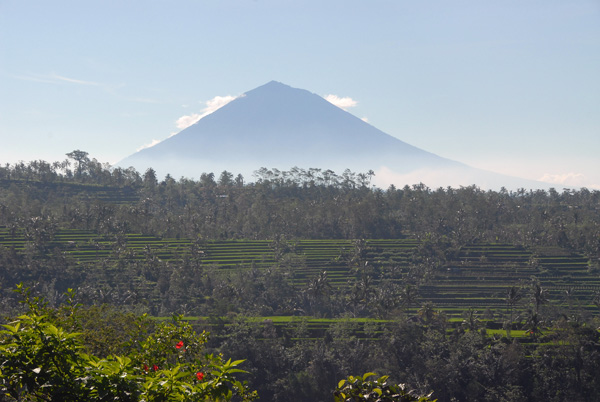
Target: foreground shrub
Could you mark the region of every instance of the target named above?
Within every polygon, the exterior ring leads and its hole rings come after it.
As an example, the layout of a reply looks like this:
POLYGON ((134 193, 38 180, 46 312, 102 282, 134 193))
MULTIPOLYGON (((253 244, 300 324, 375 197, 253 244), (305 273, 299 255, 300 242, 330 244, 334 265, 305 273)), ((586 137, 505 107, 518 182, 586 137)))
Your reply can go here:
POLYGON ((412 391, 407 390, 405 384, 395 384, 387 382, 389 376, 383 376, 373 380, 367 379, 376 375, 373 373, 367 373, 362 376, 355 377, 351 375, 346 379, 340 381, 334 393, 334 398, 335 402, 411 402, 415 401, 420 402, 436 402, 430 398, 431 394, 418 396, 412 391))
POLYGON ((234 374, 244 372, 236 367, 243 361, 225 361, 221 355, 203 354, 203 348, 208 338, 206 333, 197 334, 190 325, 179 317, 173 317, 172 321, 159 323, 152 334, 145 333, 141 323, 139 333, 130 338, 129 353, 123 356, 111 355, 101 358, 84 352, 80 333, 65 329, 64 326, 76 326, 75 313, 78 307, 73 301, 73 294, 69 291, 67 303, 61 310, 51 309, 40 299, 31 297, 29 290, 20 285, 17 289, 23 297, 28 311, 4 326, 4 330, 0 331, 0 392, 6 401, 41 400, 64 401, 220 401, 236 400, 249 401, 256 398, 256 393, 249 390, 246 384, 237 380, 234 374))

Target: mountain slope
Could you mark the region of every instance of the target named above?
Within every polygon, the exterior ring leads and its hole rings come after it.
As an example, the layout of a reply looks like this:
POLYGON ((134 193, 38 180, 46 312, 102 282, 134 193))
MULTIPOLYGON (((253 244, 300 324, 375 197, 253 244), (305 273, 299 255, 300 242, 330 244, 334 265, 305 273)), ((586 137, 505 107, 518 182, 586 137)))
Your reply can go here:
POLYGON ((126 167, 131 166, 142 172, 151 166, 160 174, 170 174, 175 177, 197 177, 203 172, 213 172, 218 175, 223 170, 242 174, 249 179, 253 172, 261 167, 275 168, 286 170, 294 166, 305 168, 314 167, 333 170, 340 173, 347 168, 357 172, 372 170, 398 185, 411 184, 422 182, 431 187, 478 184, 482 187, 514 187, 508 178, 471 168, 458 162, 443 158, 408 144, 383 132, 313 93, 273 81, 250 91, 175 135, 150 148, 144 149, 126 158, 117 165, 126 167))

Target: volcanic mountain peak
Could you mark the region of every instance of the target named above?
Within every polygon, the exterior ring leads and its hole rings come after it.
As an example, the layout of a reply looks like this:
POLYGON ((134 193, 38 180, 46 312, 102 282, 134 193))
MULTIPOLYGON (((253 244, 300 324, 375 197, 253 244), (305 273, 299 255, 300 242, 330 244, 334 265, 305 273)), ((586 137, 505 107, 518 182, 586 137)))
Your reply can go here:
MULTIPOLYGON (((250 95, 251 93, 258 94, 256 93, 266 94, 267 96, 271 96, 275 95, 279 92, 280 93, 284 91, 295 90, 290 86, 274 80, 269 82, 251 90, 245 93, 250 95)), ((299 91, 309 92, 308 91, 300 89, 296 89, 299 91)))
MULTIPOLYGON (((305 90, 294 88, 276 81, 271 81, 248 92, 201 119, 195 124, 150 148, 144 149, 124 159, 119 165, 125 167, 132 166, 141 172, 152 166, 160 175, 170 174, 175 177, 199 177, 202 172, 220 173, 225 170, 250 178, 253 172, 263 167, 287 170, 293 167, 330 169, 340 173, 347 169, 357 172, 376 171, 376 181, 381 185, 389 184, 402 185, 422 182, 431 187, 467 185, 475 184, 485 188, 513 187, 509 182, 515 179, 471 168, 463 164, 440 157, 415 147, 387 134, 327 101, 322 97, 305 90)), ((522 181, 521 187, 541 187, 539 183, 522 181)))

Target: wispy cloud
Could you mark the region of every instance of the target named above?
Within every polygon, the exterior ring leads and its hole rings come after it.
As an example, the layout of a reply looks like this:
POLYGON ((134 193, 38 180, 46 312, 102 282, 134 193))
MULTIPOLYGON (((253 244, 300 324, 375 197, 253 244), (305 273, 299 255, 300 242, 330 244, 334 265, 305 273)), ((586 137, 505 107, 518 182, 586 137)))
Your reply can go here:
POLYGON ((142 145, 142 146, 136 149, 136 151, 140 151, 147 148, 150 148, 161 142, 162 141, 154 139, 148 144, 142 145))
POLYGON ((176 120, 176 127, 182 130, 196 123, 201 119, 206 116, 210 114, 234 100, 238 98, 237 96, 226 95, 228 96, 217 96, 205 102, 205 107, 198 113, 194 113, 187 115, 182 116, 176 120))
POLYGON ((95 86, 103 86, 103 84, 97 82, 78 79, 64 76, 53 73, 49 74, 38 74, 18 75, 13 77, 21 80, 54 84, 65 83, 69 83, 78 85, 95 86))
POLYGON ((347 110, 348 108, 355 107, 358 103, 358 102, 350 97, 340 97, 336 95, 332 94, 331 94, 324 96, 324 100, 325 99, 334 105, 344 110, 347 110))
POLYGON ((53 84, 57 83, 57 81, 46 76, 30 75, 12 75, 13 78, 24 81, 47 83, 53 84))
POLYGON ((14 78, 25 81, 35 82, 58 85, 63 84, 70 84, 82 86, 96 87, 124 101, 141 103, 156 104, 163 103, 155 98, 123 96, 117 90, 125 87, 125 84, 109 84, 93 81, 74 78, 61 75, 54 73, 49 74, 37 74, 17 75, 13 75, 14 78))
POLYGON ((51 74, 50 77, 56 80, 61 82, 65 82, 79 85, 96 86, 101 86, 104 85, 96 82, 77 79, 66 77, 59 75, 55 74, 51 74))

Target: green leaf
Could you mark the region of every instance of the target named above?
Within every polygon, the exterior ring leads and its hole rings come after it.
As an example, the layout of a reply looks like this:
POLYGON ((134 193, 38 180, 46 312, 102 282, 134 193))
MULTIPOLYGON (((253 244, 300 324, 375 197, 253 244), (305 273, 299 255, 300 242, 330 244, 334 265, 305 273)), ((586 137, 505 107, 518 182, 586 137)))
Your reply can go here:
POLYGON ((20 327, 21 322, 16 322, 18 323, 14 326, 6 324, 1 326, 7 328, 10 332, 14 333, 17 333, 20 327))
POLYGON ((228 375, 229 374, 234 373, 248 373, 247 371, 239 369, 231 369, 227 370, 228 375))
POLYGON ((372 376, 376 376, 378 374, 370 372, 369 373, 365 373, 362 377, 362 380, 365 381, 366 381, 367 378, 372 376))

